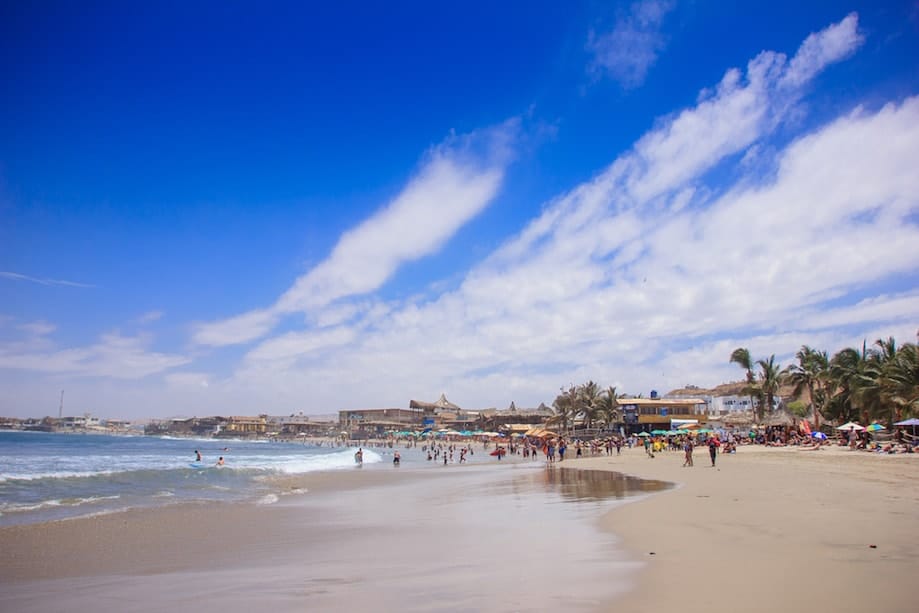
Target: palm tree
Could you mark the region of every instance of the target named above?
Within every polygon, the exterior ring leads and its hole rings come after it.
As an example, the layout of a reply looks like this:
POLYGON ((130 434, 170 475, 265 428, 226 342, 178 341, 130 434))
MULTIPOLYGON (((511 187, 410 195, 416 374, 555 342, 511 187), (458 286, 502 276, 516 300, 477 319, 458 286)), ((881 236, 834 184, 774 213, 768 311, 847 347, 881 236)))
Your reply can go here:
POLYGON ((843 349, 836 353, 830 362, 830 377, 835 384, 836 392, 832 397, 829 406, 834 416, 844 421, 848 421, 859 418, 857 405, 861 391, 868 376, 865 372, 868 368, 868 354, 866 345, 864 342, 861 350, 851 347, 843 349))
POLYGON ((770 413, 774 408, 774 399, 783 380, 780 365, 775 363, 775 355, 773 354, 767 359, 761 359, 756 361, 760 368, 759 379, 759 388, 765 402, 761 403, 760 418, 763 419, 767 406, 770 413))
POLYGON ((611 386, 603 391, 598 401, 598 416, 607 430, 612 424, 621 420, 621 417, 618 400, 620 397, 615 386, 611 386))
POLYGON ((753 364, 749 349, 741 347, 734 350, 731 355, 729 362, 737 364, 746 371, 746 385, 744 389, 745 393, 749 394, 752 409, 754 410, 754 419, 756 415, 756 407, 754 399, 754 395, 758 395, 759 391, 756 385, 753 369, 753 364))
POLYGON ((577 414, 577 402, 578 392, 576 386, 570 386, 566 391, 563 387, 560 394, 555 399, 552 404, 555 414, 547 420, 547 425, 552 424, 560 424, 566 434, 568 430, 569 423, 573 421, 577 414))
POLYGON ((784 372, 787 379, 795 388, 795 395, 800 396, 803 390, 807 390, 811 408, 814 414, 815 430, 819 429, 820 423, 820 410, 819 405, 826 400, 826 396, 824 387, 827 374, 829 361, 826 352, 818 351, 804 344, 797 353, 798 364, 790 365, 784 372))
POLYGON ((907 415, 919 415, 919 345, 908 343, 898 349, 895 357, 889 364, 886 376, 890 402, 894 408, 895 421, 900 421, 907 415))
POLYGON ((586 429, 590 429, 598 414, 599 403, 602 393, 598 384, 591 380, 586 383, 578 387, 577 411, 577 415, 582 418, 583 425, 586 429))

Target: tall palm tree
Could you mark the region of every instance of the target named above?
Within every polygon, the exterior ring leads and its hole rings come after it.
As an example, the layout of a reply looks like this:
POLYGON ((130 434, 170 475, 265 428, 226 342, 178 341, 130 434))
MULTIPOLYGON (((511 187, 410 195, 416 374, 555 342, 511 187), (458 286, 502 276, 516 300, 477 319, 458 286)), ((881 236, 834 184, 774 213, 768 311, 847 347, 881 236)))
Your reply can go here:
POLYGON ((867 378, 868 362, 868 352, 865 342, 860 350, 850 347, 841 350, 834 355, 830 362, 830 377, 835 384, 836 391, 831 400, 830 406, 833 414, 841 420, 846 421, 860 418, 858 406, 862 389, 867 378))
POLYGON ((566 434, 570 424, 575 418, 577 414, 577 405, 578 391, 575 386, 570 386, 566 391, 563 387, 561 392, 555 399, 552 404, 555 414, 547 420, 547 425, 554 424, 559 424, 566 434))
POLYGON ((755 419, 756 413, 756 405, 754 399, 754 395, 758 395, 758 391, 753 370, 753 362, 749 350, 746 348, 741 347, 734 350, 730 357, 729 362, 737 364, 745 370, 746 378, 746 385, 744 388, 744 392, 750 395, 751 409, 753 409, 755 419))
POLYGON ((585 428, 589 429, 598 416, 599 403, 602 393, 598 384, 591 380, 583 384, 578 389, 577 412, 585 428))
POLYGON ((899 348, 894 359, 889 365, 887 373, 887 383, 889 391, 889 398, 894 410, 895 421, 899 421, 908 416, 919 416, 919 345, 908 343, 899 348))
POLYGON ((795 387, 795 395, 800 396, 803 391, 807 390, 811 408, 814 414, 815 430, 820 427, 820 405, 826 400, 825 387, 825 380, 828 374, 829 362, 826 352, 816 350, 807 345, 803 345, 796 355, 799 364, 792 364, 784 371, 788 381, 795 387))
POLYGON ((775 363, 775 354, 766 359, 757 360, 757 364, 760 368, 759 379, 759 388, 763 397, 764 402, 761 403, 760 418, 764 418, 765 410, 773 411, 774 407, 774 400, 783 379, 780 365, 775 363))
POLYGON ((618 399, 620 397, 615 386, 611 386, 603 391, 598 402, 598 417, 607 429, 613 424, 621 420, 621 414, 618 399))

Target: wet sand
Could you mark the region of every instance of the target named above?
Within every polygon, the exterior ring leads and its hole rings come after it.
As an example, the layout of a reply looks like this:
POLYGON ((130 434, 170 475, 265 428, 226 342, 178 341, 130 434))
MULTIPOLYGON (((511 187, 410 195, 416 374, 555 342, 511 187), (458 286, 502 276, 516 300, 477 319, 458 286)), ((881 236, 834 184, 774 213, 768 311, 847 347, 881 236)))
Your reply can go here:
POLYGON ((493 611, 596 610, 631 584, 636 566, 617 545, 615 536, 598 530, 598 517, 631 495, 664 490, 670 485, 601 472, 547 468, 541 463, 504 463, 437 470, 348 471, 288 479, 281 485, 294 493, 269 506, 234 504, 175 507, 0 529, 0 572, 4 585, 0 595, 0 610, 20 611, 192 611, 251 612, 252 608, 267 607, 274 611, 333 610, 341 607, 412 611, 493 611))
POLYGON ((420 611, 708 611, 725 608, 747 611, 913 610, 912 580, 919 568, 919 460, 914 456, 880 456, 837 450, 815 452, 742 447, 737 455, 718 457, 718 469, 709 468, 707 453, 696 452, 696 468, 682 468, 682 453, 672 451, 648 460, 641 449, 624 450, 622 456, 570 460, 548 469, 540 462, 448 467, 442 470, 347 471, 294 477, 279 483, 280 502, 265 506, 242 504, 191 505, 0 529, 0 611, 194 611, 249 612, 260 607, 278 611, 357 609, 420 611))

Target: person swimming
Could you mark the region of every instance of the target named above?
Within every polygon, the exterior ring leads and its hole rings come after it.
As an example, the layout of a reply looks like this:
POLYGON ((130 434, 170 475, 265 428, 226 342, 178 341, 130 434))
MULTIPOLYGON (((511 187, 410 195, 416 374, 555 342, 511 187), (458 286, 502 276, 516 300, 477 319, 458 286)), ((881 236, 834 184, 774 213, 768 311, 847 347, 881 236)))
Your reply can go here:
POLYGON ((217 467, 221 467, 225 465, 224 459, 223 456, 220 456, 216 464, 217 467))

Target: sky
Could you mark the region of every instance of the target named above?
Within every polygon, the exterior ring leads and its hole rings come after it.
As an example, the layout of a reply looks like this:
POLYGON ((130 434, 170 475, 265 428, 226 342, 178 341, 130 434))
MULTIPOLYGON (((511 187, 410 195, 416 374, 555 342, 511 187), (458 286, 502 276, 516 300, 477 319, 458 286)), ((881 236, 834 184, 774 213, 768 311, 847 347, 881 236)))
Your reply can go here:
POLYGON ((737 346, 787 365, 804 343, 830 352, 887 337, 915 343, 919 317, 919 2, 796 1, 478 2, 448 3, 5 2, 0 10, 0 67, 4 82, 0 116, 0 416, 55 416, 64 390, 64 413, 129 418, 217 415, 327 414, 346 409, 407 407, 410 400, 448 399, 466 409, 550 404, 561 389, 590 380, 635 395, 695 385, 709 387, 744 376, 728 357, 737 346))

